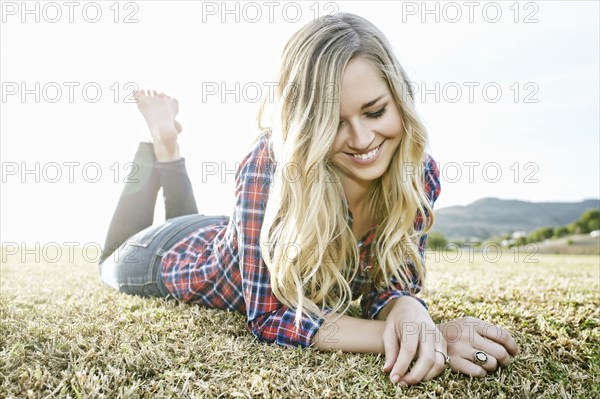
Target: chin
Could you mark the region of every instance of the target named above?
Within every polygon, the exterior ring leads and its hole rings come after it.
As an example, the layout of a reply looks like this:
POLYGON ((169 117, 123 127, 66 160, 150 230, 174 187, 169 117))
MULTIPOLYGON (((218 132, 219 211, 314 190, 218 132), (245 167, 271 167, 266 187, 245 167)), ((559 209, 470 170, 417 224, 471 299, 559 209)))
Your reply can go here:
POLYGON ((389 164, 384 167, 380 165, 374 166, 368 170, 367 169, 361 170, 357 170, 357 168, 352 165, 346 164, 340 167, 344 175, 351 179, 356 181, 367 182, 373 182, 379 179, 383 176, 386 171, 389 164))

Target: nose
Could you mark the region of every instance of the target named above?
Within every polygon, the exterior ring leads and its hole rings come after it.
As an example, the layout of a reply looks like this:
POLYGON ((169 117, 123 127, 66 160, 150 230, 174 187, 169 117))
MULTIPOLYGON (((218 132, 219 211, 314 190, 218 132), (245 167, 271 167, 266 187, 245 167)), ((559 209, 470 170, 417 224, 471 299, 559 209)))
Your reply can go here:
POLYGON ((371 147, 375 139, 375 134, 359 122, 358 121, 349 125, 349 134, 347 142, 347 146, 350 151, 358 153, 363 152, 371 147))

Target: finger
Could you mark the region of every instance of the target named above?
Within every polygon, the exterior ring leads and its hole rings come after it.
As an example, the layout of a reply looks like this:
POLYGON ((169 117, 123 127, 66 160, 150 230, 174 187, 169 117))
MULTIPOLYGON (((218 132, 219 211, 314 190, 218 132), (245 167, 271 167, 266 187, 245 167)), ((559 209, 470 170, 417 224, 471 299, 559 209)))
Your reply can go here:
POLYGON ((472 352, 473 356, 470 360, 484 369, 488 372, 492 372, 496 370, 498 366, 497 359, 489 353, 485 351, 482 351, 486 354, 487 358, 487 359, 485 363, 478 363, 475 359, 475 353, 479 351, 481 351, 481 349, 473 349, 472 352))
POLYGON ((518 347, 514 339, 507 330, 492 324, 484 322, 482 322, 477 330, 480 335, 499 344, 503 346, 511 356, 515 356, 518 352, 518 347))
MULTIPOLYGON (((437 376, 446 369, 445 356, 443 353, 439 353, 438 351, 434 352, 435 358, 434 365, 423 379, 424 381, 429 380, 436 377, 437 376)), ((441 351, 438 347, 437 350, 441 351)))
POLYGON ((394 363, 398 356, 400 347, 397 336, 392 328, 386 328, 383 335, 383 339, 385 355, 384 371, 386 372, 390 371, 394 363))
POLYGON ((426 339, 424 332, 421 329, 421 337, 418 343, 417 354, 417 360, 411 370, 401 380, 410 385, 420 382, 429 372, 435 366, 435 342, 426 339))
POLYGON ((390 375, 392 382, 394 382, 395 378, 394 376, 398 376, 399 381, 405 374, 410 364, 414 358, 417 351, 418 345, 418 336, 412 334, 408 335, 408 334, 403 337, 397 339, 402 339, 399 354, 390 375))
POLYGON ((428 351, 423 351, 419 350, 418 352, 417 359, 415 363, 408 373, 400 379, 409 385, 415 384, 421 381, 430 371, 434 367, 435 363, 435 352, 427 350, 428 351))
POLYGON ((458 372, 474 377, 485 377, 487 374, 486 370, 480 366, 468 360, 461 357, 451 357, 449 365, 453 371, 458 372))
POLYGON ((448 352, 447 342, 440 330, 436 326, 436 333, 435 337, 436 339, 434 347, 434 365, 429 371, 423 379, 423 380, 427 380, 431 379, 435 377, 445 370, 448 365, 446 360, 448 352))
POLYGON ((504 367, 510 364, 511 358, 505 347, 495 342, 486 339, 479 336, 476 336, 473 341, 473 347, 485 352, 487 354, 497 360, 496 369, 498 364, 504 367))
POLYGON ((470 348, 462 353, 462 357, 485 369, 488 372, 492 372, 496 370, 498 366, 497 359, 492 354, 493 351, 501 351, 502 346, 482 337, 478 334, 474 334, 472 338, 469 340, 470 348), (476 354, 480 353, 483 352, 485 361, 482 363, 480 359, 477 358, 476 354))

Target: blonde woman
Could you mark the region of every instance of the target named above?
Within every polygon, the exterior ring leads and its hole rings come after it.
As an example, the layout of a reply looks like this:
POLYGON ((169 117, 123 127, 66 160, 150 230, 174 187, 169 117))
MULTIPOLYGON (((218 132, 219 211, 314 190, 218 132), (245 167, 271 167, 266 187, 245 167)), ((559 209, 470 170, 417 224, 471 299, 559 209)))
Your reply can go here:
POLYGON ((475 318, 464 318, 436 326, 418 295, 425 277, 424 254, 427 233, 433 222, 432 206, 440 193, 439 173, 433 158, 426 153, 427 133, 416 112, 406 75, 383 34, 370 22, 354 14, 340 13, 310 22, 291 37, 284 49, 275 103, 262 106, 258 120, 267 121, 236 172, 235 206, 231 216, 198 215, 192 188, 176 141, 181 127, 176 121, 178 102, 162 93, 139 91, 135 97, 149 127, 153 143, 141 143, 133 161, 140 167, 137 181, 126 184, 113 217, 99 267, 102 280, 119 291, 135 295, 167 297, 215 308, 235 310, 246 314, 248 330, 261 341, 287 346, 386 354, 384 368, 393 383, 408 385, 435 377, 449 365, 455 371, 481 377, 508 363, 518 350, 513 338, 504 330, 475 318), (163 188, 167 222, 150 228, 158 188, 163 188), (351 301, 360 298, 362 319, 344 315, 351 301))

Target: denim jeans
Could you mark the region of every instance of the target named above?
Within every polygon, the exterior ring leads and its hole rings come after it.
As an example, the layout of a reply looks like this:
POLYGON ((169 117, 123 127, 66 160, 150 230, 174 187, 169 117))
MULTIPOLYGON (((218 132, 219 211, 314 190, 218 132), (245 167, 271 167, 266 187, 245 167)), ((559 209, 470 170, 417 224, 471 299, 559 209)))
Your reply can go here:
POLYGON ((197 209, 191 183, 188 177, 184 158, 167 162, 158 162, 155 157, 152 143, 141 142, 133 160, 134 169, 124 187, 111 220, 99 264, 99 273, 102 281, 120 292, 147 297, 171 297, 163 281, 161 274, 161 261, 164 254, 179 241, 199 228, 222 221, 228 217, 199 215, 197 209), (166 222, 152 226, 155 204, 160 187, 162 187, 165 206, 166 222))

